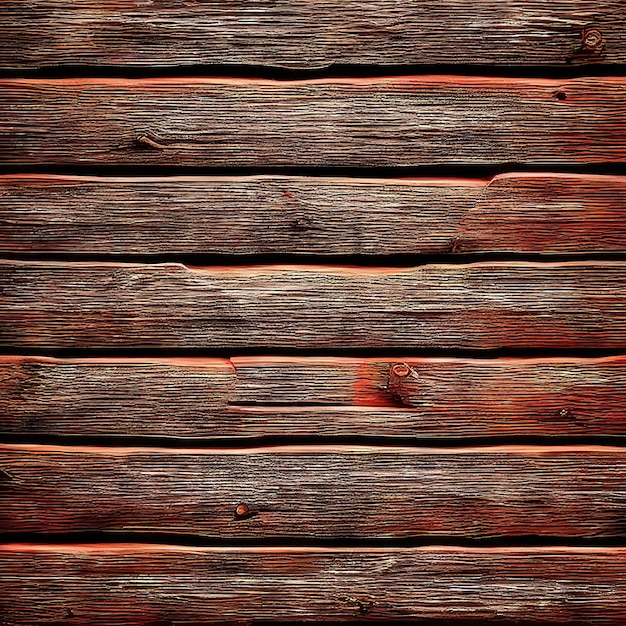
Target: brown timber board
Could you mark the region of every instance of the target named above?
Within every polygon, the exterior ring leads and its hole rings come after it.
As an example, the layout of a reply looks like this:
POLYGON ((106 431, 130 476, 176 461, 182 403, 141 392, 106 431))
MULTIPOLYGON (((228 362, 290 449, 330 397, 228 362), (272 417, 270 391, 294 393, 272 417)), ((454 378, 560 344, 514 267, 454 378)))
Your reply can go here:
POLYGON ((6 67, 44 67, 66 65, 166 66, 207 64, 260 65, 294 68, 315 68, 338 64, 485 64, 560 65, 589 62, 626 63, 626 22, 623 4, 617 0, 577 0, 545 3, 538 0, 522 0, 517 2, 457 0, 435 3, 424 0, 371 0, 365 4, 354 0, 343 1, 311 0, 176 2, 169 0, 130 3, 123 0, 82 0, 79 4, 45 0, 34 0, 25 5, 14 0, 2 2, 0 14, 0 65, 6 67), (599 30, 601 35, 589 34, 590 29, 599 30))
POLYGON ((0 109, 6 111, 0 123, 0 163, 88 165, 125 164, 183 166, 411 166, 445 164, 546 163, 581 164, 626 161, 626 78, 527 79, 450 76, 405 76, 401 77, 279 81, 215 78, 94 79, 7 79, 0 81, 0 109))
POLYGON ((439 625, 471 619, 474 626, 493 620, 497 624, 603 624, 621 626, 626 620, 626 550, 619 548, 538 548, 476 549, 453 547, 334 549, 311 548, 205 548, 131 544, 43 545, 7 544, 0 546, 0 574, 3 581, 0 608, 7 626, 45 624, 164 624, 251 623, 258 620, 293 621, 349 621, 439 619, 439 625))
POLYGON ((318 266, 257 266, 189 268, 179 264, 143 265, 139 264, 0 261, 0 290, 5 294, 0 310, 0 345, 27 347, 143 347, 242 348, 247 347, 330 348, 417 347, 444 348, 588 348, 621 349, 626 345, 626 262, 508 263, 487 262, 464 265, 428 265, 411 268, 357 268, 318 266))
POLYGON ((577 537, 624 537, 626 451, 622 448, 595 446, 517 446, 443 449, 349 446, 288 446, 229 449, 191 449, 90 447, 7 444, 0 446, 0 532, 37 532, 136 531, 192 534, 226 538, 345 537, 362 538, 448 536, 468 538, 511 537, 523 535, 577 537), (239 504, 246 504, 245 515, 234 515, 239 504))
POLYGON ((454 547, 334 549, 310 548, 205 548, 131 544, 43 545, 7 544, 0 546, 0 572, 4 581, 0 605, 6 625, 57 624, 203 624, 221 622, 249 623, 259 619, 282 621, 337 621, 441 619, 443 624, 471 619, 475 626, 493 618, 494 623, 623 624, 626 619, 626 550, 617 548, 545 548, 475 549, 454 547))
POLYGON ((332 255, 369 254, 404 254, 497 251, 554 253, 626 250, 626 177, 566 174, 510 173, 487 180, 459 179, 393 179, 315 178, 295 176, 121 178, 38 175, 0 175, 0 252, 104 253, 111 254, 261 254, 285 252, 332 255))
POLYGON ((30 357, 0 357, 0 433, 15 435, 103 435, 193 437, 338 436, 463 437, 534 435, 590 436, 626 434, 626 356, 597 359, 395 359, 298 358, 166 359, 57 359, 30 357), (400 377, 390 368, 407 363, 412 368, 409 376, 400 377))

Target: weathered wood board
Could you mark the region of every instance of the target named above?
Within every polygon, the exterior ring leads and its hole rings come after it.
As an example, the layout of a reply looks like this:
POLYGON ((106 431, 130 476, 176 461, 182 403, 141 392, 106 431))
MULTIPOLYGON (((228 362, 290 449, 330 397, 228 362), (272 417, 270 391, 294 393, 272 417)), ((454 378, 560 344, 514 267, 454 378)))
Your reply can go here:
POLYGON ((0 374, 0 608, 1 626, 56 624, 163 626, 210 623, 408 621, 440 626, 583 624, 626 624, 626 355, 626 176, 613 175, 626 159, 626 15, 624 0, 512 1, 264 0, 7 1, 0 4, 0 374), (309 265, 262 265, 284 253, 309 265), (604 68, 563 71, 586 63, 604 68))
POLYGON ((593 62, 626 63, 626 19, 622 3, 617 0, 580 0, 546 3, 535 0, 510 1, 484 0, 478 4, 469 0, 434 3, 423 0, 374 0, 369 2, 312 0, 176 2, 169 0, 130 3, 119 0, 82 0, 79 4, 44 0, 30 1, 27 6, 14 0, 3 2, 0 14, 0 65, 7 67, 44 67, 62 64, 85 65, 163 66, 209 64, 241 64, 296 68, 326 67, 332 64, 424 64, 447 63, 513 65, 563 64, 593 62))
POLYGON ((188 268, 180 264, 133 264, 0 261, 0 288, 5 295, 0 308, 0 322, 4 327, 0 345, 26 347, 182 347, 227 349, 257 347, 322 348, 500 348, 589 348, 622 349, 626 344, 626 263, 617 261, 549 263, 489 262, 461 265, 427 265, 414 268, 358 268, 315 266, 280 266, 188 268))
POLYGON ((621 537, 625 536, 626 494, 623 489, 626 455, 624 448, 600 446, 514 446, 446 449, 442 448, 326 446, 281 446, 260 448, 216 449, 125 448, 0 444, 0 531, 34 532, 133 531, 176 533, 236 538, 335 537, 374 538, 448 536, 468 538, 531 536, 588 537, 621 537), (245 504, 244 515, 236 515, 239 504, 245 504))
POLYGON ((528 548, 474 549, 453 547, 332 549, 312 548, 202 548, 136 544, 46 545, 7 544, 0 547, 0 571, 3 581, 0 609, 8 624, 24 626, 36 623, 74 624, 162 624, 251 623, 258 620, 293 621, 349 621, 439 619, 431 624, 463 623, 530 624, 603 624, 621 626, 626 620, 626 550, 619 548, 528 548))
POLYGON ((561 80, 455 76, 406 76, 400 77, 330 79, 282 81, 210 78, 100 79, 7 79, 0 81, 0 107, 5 112, 0 124, 0 163, 87 165, 116 164, 231 167, 236 166, 412 166, 446 164, 576 164, 614 162, 626 160, 626 78, 620 77, 565 79, 561 80))
POLYGON ((512 173, 485 180, 463 179, 375 179, 284 176, 124 178, 36 175, 0 175, 0 252, 30 252, 132 254, 246 254, 293 253, 336 255, 364 254, 371 255, 505 251, 547 253, 620 251, 626 249, 626 177, 566 174, 512 173))
POLYGON ((386 436, 395 437, 592 436, 626 435, 626 356, 597 359, 395 359, 290 358, 174 359, 57 359, 30 357, 0 357, 0 433, 15 435, 96 436, 101 435, 222 438, 280 436, 386 436), (398 376, 394 370, 408 364, 411 370, 408 376, 398 376))

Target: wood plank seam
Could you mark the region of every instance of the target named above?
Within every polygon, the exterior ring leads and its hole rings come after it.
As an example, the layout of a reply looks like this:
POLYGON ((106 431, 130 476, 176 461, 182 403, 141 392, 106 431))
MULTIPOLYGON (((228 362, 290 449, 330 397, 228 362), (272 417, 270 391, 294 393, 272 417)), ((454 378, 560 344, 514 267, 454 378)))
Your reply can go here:
POLYGON ((158 359, 150 358, 53 359, 45 357, 1 356, 0 367, 0 432, 13 435, 93 436, 98 435, 236 438, 292 435, 305 436, 475 437, 488 436, 617 436, 626 434, 622 408, 626 399, 626 357, 586 358, 536 358, 482 359, 443 358, 395 359, 236 357, 229 359, 181 358, 158 359), (409 369, 414 375, 402 378, 390 371, 397 367, 409 369))

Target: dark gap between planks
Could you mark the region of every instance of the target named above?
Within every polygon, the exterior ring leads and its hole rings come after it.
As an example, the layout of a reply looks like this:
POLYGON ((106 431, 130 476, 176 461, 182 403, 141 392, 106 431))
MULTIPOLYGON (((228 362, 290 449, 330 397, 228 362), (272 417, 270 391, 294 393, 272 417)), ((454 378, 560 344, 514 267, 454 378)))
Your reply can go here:
MULTIPOLYGON (((377 538, 321 537, 311 538, 275 537, 270 539, 256 538, 228 538, 172 533, 129 532, 107 531, 56 533, 0 533, 0 542, 5 543, 20 543, 54 545, 75 544, 93 544, 122 543, 203 547, 217 547, 252 548, 256 547, 283 548, 353 548, 357 549, 378 548, 416 548, 426 546, 449 546, 463 548, 521 548, 525 547, 620 548, 626 546, 626 535, 599 539, 591 537, 585 538, 528 535, 515 537, 470 539, 440 535, 428 535, 411 538, 377 538)), ((233 524, 241 523, 245 525, 245 520, 233 520, 233 524)))
MULTIPOLYGON (((180 449, 196 449, 205 448, 225 450, 257 449, 261 447, 304 446, 334 447, 339 446, 371 446, 385 448, 405 447, 446 449, 469 448, 487 448, 505 446, 578 446, 593 445, 626 448, 626 435, 566 436, 528 436, 514 435, 471 437, 423 437, 351 435, 329 436, 294 435, 245 437, 186 437, 147 435, 136 436, 114 435, 5 434, 0 431, 0 443, 24 445, 93 446, 106 448, 133 447, 180 449)), ((0 475, 0 490, 2 486, 2 479, 0 475)))
POLYGON ((624 175, 626 168, 626 162, 607 162, 593 164, 547 163, 538 165, 520 164, 513 162, 488 163, 479 165, 464 164, 425 166, 342 167, 320 166, 213 167, 181 166, 113 165, 82 166, 76 165, 0 164, 0 175, 37 174, 42 175, 118 177, 128 178, 182 176, 227 177, 231 176, 240 177, 260 175, 297 176, 328 178, 340 177, 364 179, 370 178, 383 179, 439 178, 486 179, 486 181, 500 174, 515 173, 544 173, 606 175, 624 175))
POLYGON ((326 78, 371 78, 386 76, 449 74, 463 76, 482 76, 512 78, 547 78, 564 79, 585 77, 626 76, 626 64, 599 65, 591 60, 588 64, 582 61, 565 65, 551 66, 535 65, 445 64, 400 64, 378 65, 334 64, 318 68, 284 68, 256 65, 226 64, 132 67, 121 65, 63 65, 35 68, 0 68, 0 78, 141 78, 174 77, 230 77, 250 79, 264 79, 284 81, 326 78))
POLYGON ((201 357, 230 359, 236 357, 258 356, 269 357, 337 357, 376 358, 391 362, 403 358, 435 358, 440 357, 486 359, 503 358, 600 358, 616 356, 622 356, 626 350, 626 346, 622 349, 597 349, 585 348, 563 349, 527 348, 467 349, 425 348, 401 348, 397 347, 385 348, 277 348, 273 346, 264 346, 252 345, 234 350, 226 348, 156 348, 152 347, 72 348, 58 348, 54 346, 35 348, 29 345, 14 344, 10 346, 0 346, 0 355, 5 356, 67 358, 98 358, 102 357, 137 358, 201 357))
MULTIPOLYGON (((408 623, 414 626, 450 626, 452 623, 455 626, 485 626, 485 620, 467 619, 459 619, 455 616, 453 620, 439 618, 435 618, 412 620, 408 622, 388 621, 375 621, 369 620, 366 622, 372 626, 407 626, 408 623)), ((517 626, 554 626, 554 622, 539 621, 533 620, 516 620, 512 623, 517 626)), ((508 619, 499 617, 489 617, 489 626, 511 626, 512 622, 508 619)), ((266 620, 250 620, 245 623, 251 626, 277 626, 284 624, 284 622, 273 622, 266 620)), ((343 622, 325 622, 326 626, 363 626, 363 622, 353 622, 349 621, 343 622)), ((568 626, 589 626, 589 622, 577 622, 567 621, 568 626)), ((290 621, 291 626, 310 626, 312 622, 296 622, 290 621)), ((201 622, 185 622, 185 626, 207 626, 201 622)), ((154 624, 151 626, 175 626, 175 624, 166 623, 168 624, 154 624)))
MULTIPOLYGON (((488 622, 483 619, 459 618, 455 616, 452 620, 444 618, 412 619, 408 621, 384 621, 385 626, 452 626, 483 626, 487 625, 492 626, 555 626, 555 621, 516 620, 512 623, 510 619, 490 616, 488 622)), ((364 621, 324 621, 325 626, 363 626, 364 621)), ((285 622, 274 622, 266 620, 251 620, 245 623, 251 626, 283 626, 285 622)), ((321 622, 305 622, 289 621, 290 626, 310 626, 321 622)), ((589 621, 568 621, 567 626, 589 626, 589 621)), ((184 626, 206 626, 205 622, 185 622, 184 626)), ((178 626, 171 623, 163 623, 161 624, 153 624, 150 626, 178 626)), ((368 623, 379 624, 382 622, 371 621, 368 623)))
POLYGON ((480 252, 468 253, 422 254, 394 254, 326 255, 287 253, 245 254, 181 254, 177 253, 155 254, 101 253, 97 254, 79 253, 48 253, 36 251, 24 252, 0 252, 0 259, 12 261, 67 262, 113 262, 117 264, 157 264, 178 263, 194 267, 207 267, 220 266, 253 268, 257 266, 273 265, 344 266, 399 268, 410 268, 433 264, 442 265, 461 265, 484 262, 507 262, 548 263, 592 261, 626 261, 626 251, 611 252, 563 253, 480 252))

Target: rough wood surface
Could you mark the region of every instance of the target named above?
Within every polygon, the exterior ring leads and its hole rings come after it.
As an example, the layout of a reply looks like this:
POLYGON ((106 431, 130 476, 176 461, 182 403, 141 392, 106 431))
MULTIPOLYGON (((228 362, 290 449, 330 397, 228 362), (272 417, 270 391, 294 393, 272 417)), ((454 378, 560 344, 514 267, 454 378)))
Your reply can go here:
POLYGON ((314 0, 176 2, 172 0, 128 3, 123 0, 82 0, 79 4, 47 0, 34 0, 25 5, 14 0, 3 2, 0 14, 0 65, 7 67, 43 67, 61 64, 159 66, 206 64, 244 64, 299 68, 324 67, 333 64, 433 64, 437 63, 506 64, 562 64, 588 62, 626 63, 626 21, 622 3, 617 0, 578 0, 544 3, 537 0, 508 1, 484 0, 478 5, 470 0, 458 0, 436 3, 425 0, 374 0, 369 2, 314 0), (600 30, 599 37, 588 30, 600 30))
POLYGON ((259 266, 188 268, 180 264, 143 265, 137 264, 0 261, 0 288, 5 296, 0 306, 0 323, 4 326, 0 345, 23 347, 180 347, 233 349, 248 347, 330 348, 413 347, 463 348, 623 348, 626 341, 626 262, 510 263, 485 262, 466 265, 429 265, 413 268, 358 268, 319 266, 259 266))
POLYGON ((626 496, 623 487, 626 470, 626 449, 594 446, 491 447, 443 449, 337 446, 289 446, 229 449, 186 449, 76 447, 7 444, 0 446, 0 532, 140 531, 194 534, 231 538, 340 537, 369 538, 441 535, 474 538, 529 535, 576 537, 623 537, 625 533, 626 496), (245 504, 243 516, 235 514, 239 504, 245 504))
POLYGON ((292 176, 267 176, 216 178, 184 177, 158 178, 106 178, 40 175, 0 175, 0 251, 129 254, 256 254, 285 252, 333 255, 350 254, 406 254, 491 251, 554 252, 615 251, 626 249, 626 177, 561 174, 510 174, 489 180, 316 178, 292 176))
POLYGON ((29 357, 0 357, 0 433, 16 435, 105 435, 195 437, 332 436, 473 437, 523 435, 625 435, 626 357, 595 359, 401 359, 391 360, 318 358, 149 359, 57 359, 29 357), (406 364, 412 368, 408 376, 398 376, 392 368, 406 364))
POLYGON ((480 164, 509 162, 531 164, 562 163, 576 164, 626 160, 626 82, 623 77, 552 80, 445 76, 413 77, 364 78, 281 81, 209 78, 109 79, 17 79, 0 81, 0 107, 5 112, 0 124, 0 163, 47 164, 140 164, 180 166, 408 166, 461 163, 480 164))
POLYGON ((439 619, 438 626, 470 619, 475 626, 486 623, 545 624, 604 624, 620 626, 626 621, 626 550, 619 548, 563 548, 473 549, 454 547, 434 547, 403 549, 248 548, 244 549, 205 548, 126 544, 93 545, 39 545, 7 544, 0 546, 0 571, 3 582, 0 606, 6 626, 45 624, 199 624, 264 620, 289 621, 353 621, 439 619))

